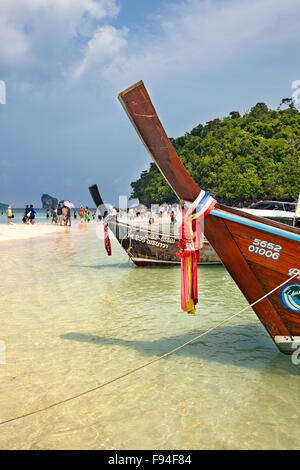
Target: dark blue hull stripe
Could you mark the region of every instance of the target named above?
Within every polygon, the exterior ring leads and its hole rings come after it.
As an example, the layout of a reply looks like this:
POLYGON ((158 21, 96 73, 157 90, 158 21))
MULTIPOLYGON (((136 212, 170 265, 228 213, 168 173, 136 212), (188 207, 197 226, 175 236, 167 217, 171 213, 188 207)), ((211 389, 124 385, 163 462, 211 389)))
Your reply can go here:
POLYGON ((212 215, 241 224, 261 230, 272 234, 281 236, 295 241, 300 242, 300 233, 299 235, 295 233, 286 231, 278 228, 261 223, 225 212, 220 211, 216 209, 212 209, 210 213, 212 215))

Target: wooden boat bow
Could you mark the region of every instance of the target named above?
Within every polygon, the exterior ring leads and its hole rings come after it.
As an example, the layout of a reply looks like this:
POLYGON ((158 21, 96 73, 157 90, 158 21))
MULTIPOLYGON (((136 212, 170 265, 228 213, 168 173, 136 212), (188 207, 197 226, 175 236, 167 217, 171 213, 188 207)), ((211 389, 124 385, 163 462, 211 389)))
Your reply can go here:
POLYGON ((142 80, 131 87, 119 94, 119 99, 132 123, 148 151, 151 156, 179 199, 186 201, 193 201, 198 195, 201 190, 188 173, 180 160, 165 131, 159 119, 142 80))
MULTIPOLYGON (((250 305, 285 280, 296 270, 300 268, 300 233, 299 229, 245 213, 241 211, 217 204, 214 210, 205 218, 204 231, 206 237, 221 259, 230 274, 243 293, 250 305)), ((134 127, 161 172, 180 200, 193 202, 201 190, 184 167, 170 141, 160 121, 143 82, 140 81, 119 94, 119 99, 134 127)), ((284 300, 284 296, 281 291, 261 301, 253 307, 258 317, 280 350, 288 353, 292 353, 292 342, 300 340, 300 305, 299 310, 288 307, 284 300)), ((300 282, 294 282, 295 288, 300 290, 300 282)))

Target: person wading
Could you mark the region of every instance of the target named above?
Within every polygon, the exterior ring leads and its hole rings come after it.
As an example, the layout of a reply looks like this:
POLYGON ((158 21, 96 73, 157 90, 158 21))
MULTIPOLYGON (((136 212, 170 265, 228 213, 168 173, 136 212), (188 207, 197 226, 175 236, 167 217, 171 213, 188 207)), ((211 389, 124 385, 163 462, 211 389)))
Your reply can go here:
POLYGON ((59 225, 62 225, 62 208, 60 202, 57 207, 57 223, 59 223, 59 225))

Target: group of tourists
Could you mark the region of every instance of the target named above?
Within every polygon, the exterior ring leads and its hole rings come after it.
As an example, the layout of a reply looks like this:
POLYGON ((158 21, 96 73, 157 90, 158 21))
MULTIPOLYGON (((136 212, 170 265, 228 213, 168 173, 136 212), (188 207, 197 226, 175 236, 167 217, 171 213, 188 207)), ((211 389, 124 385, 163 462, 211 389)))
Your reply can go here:
POLYGON ((86 223, 90 222, 90 221, 91 216, 94 221, 96 216, 96 212, 95 210, 91 211, 86 205, 85 210, 81 204, 79 211, 78 212, 80 219, 80 221, 81 223, 86 222, 86 223))
POLYGON ((79 211, 78 211, 80 219, 80 223, 83 223, 84 220, 86 223, 90 222, 90 211, 87 205, 85 210, 81 204, 79 211))
MULTIPOLYGON (((34 224, 35 222, 35 213, 36 215, 35 209, 34 209, 32 204, 28 205, 26 205, 22 219, 23 224, 34 224)), ((14 224, 13 220, 15 216, 13 212, 13 208, 9 205, 6 210, 7 219, 7 223, 10 224, 14 224)), ((3 214, 3 209, 2 211, 2 216, 3 214)))
MULTIPOLYGON (((51 219, 51 224, 56 224, 60 225, 71 226, 72 213, 71 208, 60 204, 51 208, 51 215, 49 209, 47 210, 46 215, 47 220, 51 219)), ((82 204, 78 210, 78 215, 80 219, 80 223, 86 222, 86 223, 90 222, 90 210, 87 205, 84 210, 82 204)), ((77 218, 77 212, 75 209, 73 215, 75 221, 77 218)), ((92 214, 93 219, 95 219, 95 210, 92 214)))
MULTIPOLYGON (((60 203, 56 206, 53 206, 51 210, 49 209, 46 210, 46 219, 50 221, 51 219, 51 224, 64 225, 71 226, 72 213, 71 208, 60 203)), ((74 221, 79 217, 80 219, 80 223, 89 223, 91 219, 95 220, 96 216, 96 211, 94 210, 91 211, 88 206, 84 207, 81 205, 78 211, 75 209, 73 213, 74 221)), ((36 211, 33 206, 33 204, 29 204, 31 205, 26 205, 22 218, 22 222, 25 224, 35 224, 36 215, 36 211)), ((12 207, 8 206, 6 210, 7 222, 9 224, 13 224, 14 215, 12 207)), ((1 214, 3 215, 4 212, 2 208, 1 214)))
MULTIPOLYGON (((53 206, 51 210, 47 208, 46 215, 46 219, 49 220, 53 224, 71 226, 72 215, 75 221, 79 217, 81 223, 89 223, 91 219, 95 220, 96 216, 96 210, 90 210, 88 206, 84 208, 82 204, 78 210, 74 209, 73 215, 72 213, 71 208, 63 204, 59 203, 57 206, 53 206)), ((129 209, 129 211, 124 211, 120 210, 119 215, 121 218, 129 216, 131 222, 133 222, 135 218, 142 219, 148 218, 149 224, 154 224, 156 216, 160 219, 165 216, 169 216, 171 225, 176 224, 176 218, 179 214, 179 208, 170 206, 166 207, 159 207, 153 210, 150 210, 146 208, 141 210, 133 209, 129 209)), ((25 224, 35 224, 36 211, 31 203, 30 205, 26 205, 23 216, 22 221, 25 224)), ((8 206, 6 212, 8 224, 13 224, 14 213, 11 206, 8 206)), ((109 210, 108 215, 117 215, 117 211, 112 205, 109 210)), ((101 221, 102 217, 99 213, 98 217, 98 221, 101 221)))
POLYGON ((57 206, 53 206, 51 210, 51 215, 49 209, 46 212, 46 216, 47 220, 52 219, 51 224, 63 225, 67 226, 67 225, 71 226, 71 208, 69 207, 64 206, 59 203, 57 206))
POLYGON ((31 206, 27 205, 25 207, 24 214, 22 220, 23 223, 28 224, 30 223, 33 224, 35 223, 35 216, 36 214, 35 209, 34 209, 32 204, 29 205, 31 206))

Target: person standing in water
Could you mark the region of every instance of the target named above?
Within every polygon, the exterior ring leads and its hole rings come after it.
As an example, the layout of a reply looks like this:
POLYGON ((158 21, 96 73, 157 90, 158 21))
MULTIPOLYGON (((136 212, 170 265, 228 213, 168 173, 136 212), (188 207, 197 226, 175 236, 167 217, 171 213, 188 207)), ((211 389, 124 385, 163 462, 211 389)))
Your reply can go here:
POLYGON ((52 210, 51 215, 52 219, 51 224, 55 223, 56 225, 57 221, 57 210, 55 205, 53 208, 52 206, 52 210))
POLYGON ((88 207, 89 206, 86 206, 85 211, 85 221, 87 224, 90 220, 90 215, 89 217, 90 211, 88 207))
POLYGON ((34 224, 35 222, 35 209, 34 209, 32 204, 31 203, 29 210, 29 220, 31 224, 34 224))
POLYGON ((22 218, 23 223, 28 224, 29 222, 29 218, 28 220, 29 214, 29 208, 27 204, 25 207, 23 219, 22 218))
POLYGON ((60 225, 62 225, 62 208, 60 202, 57 207, 57 223, 60 225))
POLYGON ((82 205, 81 205, 79 210, 80 222, 81 223, 83 222, 84 214, 84 210, 82 205))
POLYGON ((176 221, 176 218, 174 210, 172 210, 170 218, 171 218, 171 225, 174 225, 176 221))
POLYGON ((62 211, 62 213, 64 225, 67 225, 67 218, 68 208, 65 206, 63 206, 62 211))
POLYGON ((66 221, 65 225, 67 225, 71 226, 71 208, 68 207, 67 210, 66 217, 66 221))
POLYGON ((10 207, 9 205, 6 211, 7 216, 8 220, 8 224, 13 224, 12 220, 13 216, 11 205, 10 207))

